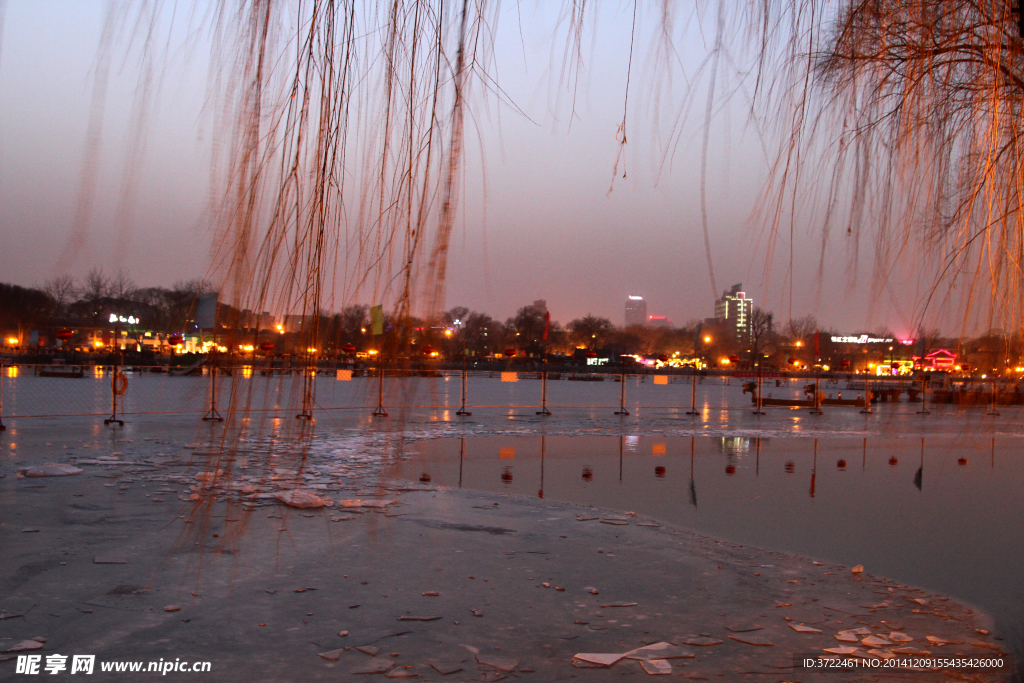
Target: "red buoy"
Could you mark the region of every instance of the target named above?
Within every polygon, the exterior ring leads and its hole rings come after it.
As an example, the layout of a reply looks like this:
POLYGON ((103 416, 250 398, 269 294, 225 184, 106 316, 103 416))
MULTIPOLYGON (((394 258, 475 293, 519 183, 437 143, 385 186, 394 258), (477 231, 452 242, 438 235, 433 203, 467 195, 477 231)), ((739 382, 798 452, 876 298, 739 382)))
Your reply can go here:
POLYGON ((597 357, 598 354, 593 350, 587 350, 585 354, 586 358, 593 358, 597 357))
POLYGON ((657 357, 657 360, 663 363, 667 362, 669 359, 669 357, 663 354, 657 357))
POLYGON ((268 341, 264 341, 259 346, 260 350, 267 353, 274 351, 275 347, 275 343, 268 341))
POLYGON ((509 348, 504 351, 504 355, 507 357, 512 357, 516 355, 516 350, 512 348, 509 348))
POLYGON ((182 335, 178 334, 172 334, 167 336, 166 340, 168 344, 172 346, 176 346, 183 343, 184 340, 182 335))
POLYGON ((356 348, 352 343, 347 343, 342 346, 341 350, 347 354, 352 354, 356 352, 356 348))
POLYGON ((65 329, 63 329, 56 332, 55 337, 62 341, 68 341, 72 339, 74 335, 73 331, 65 329))

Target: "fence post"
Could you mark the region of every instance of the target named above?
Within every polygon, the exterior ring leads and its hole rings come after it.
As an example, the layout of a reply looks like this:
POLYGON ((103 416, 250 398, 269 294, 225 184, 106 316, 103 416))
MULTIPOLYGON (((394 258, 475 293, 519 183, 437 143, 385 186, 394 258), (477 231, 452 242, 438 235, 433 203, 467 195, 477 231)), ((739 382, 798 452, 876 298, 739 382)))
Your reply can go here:
POLYGON ((115 350, 114 364, 112 369, 111 386, 111 417, 103 421, 106 426, 116 422, 120 426, 124 426, 124 420, 117 418, 118 400, 118 396, 127 389, 127 379, 121 371, 120 338, 120 330, 119 326, 115 326, 114 340, 115 350), (118 383, 123 380, 123 385, 119 390, 118 383))
POLYGON ((466 356, 466 346, 464 340, 464 345, 462 353, 462 367, 460 381, 460 408, 456 413, 456 415, 463 416, 469 416, 473 414, 466 410, 467 379, 466 356))
POLYGON ((217 370, 216 359, 217 355, 216 342, 216 335, 214 335, 214 345, 209 357, 211 381, 210 392, 210 405, 209 409, 202 419, 204 421, 213 421, 222 422, 225 420, 217 410, 216 405, 216 388, 217 370))
POLYGON ((542 376, 542 403, 541 410, 536 412, 537 415, 549 416, 552 415, 547 406, 547 355, 546 344, 544 350, 544 354, 542 376))
POLYGON ((926 380, 924 372, 922 370, 921 377, 922 386, 921 389, 921 410, 917 411, 917 414, 930 414, 930 411, 927 410, 926 403, 926 380))
POLYGON ((0 431, 6 431, 6 426, 2 423, 3 405, 3 400, 4 368, 2 363, 0 363, 0 431))
POLYGON ((762 409, 762 397, 763 383, 760 369, 760 365, 758 368, 756 382, 756 408, 753 414, 756 415, 763 415, 765 414, 762 409))
MULTIPOLYGON (((695 405, 697 377, 697 369, 696 364, 693 367, 693 371, 691 375, 691 409, 685 414, 695 416, 700 414, 696 410, 695 405)), ((694 363, 700 363, 696 359, 694 363)))
POLYGON ((618 411, 614 413, 615 415, 626 416, 630 415, 625 406, 625 386, 626 382, 625 363, 625 356, 620 355, 620 406, 618 411))
POLYGON ((371 415, 374 417, 387 417, 388 415, 383 406, 383 379, 384 375, 383 362, 383 348, 379 348, 377 356, 378 366, 378 405, 371 415))
POLYGON ((997 409, 997 380, 993 377, 992 384, 992 393, 991 409, 988 415, 993 416, 999 416, 1000 414, 997 409))

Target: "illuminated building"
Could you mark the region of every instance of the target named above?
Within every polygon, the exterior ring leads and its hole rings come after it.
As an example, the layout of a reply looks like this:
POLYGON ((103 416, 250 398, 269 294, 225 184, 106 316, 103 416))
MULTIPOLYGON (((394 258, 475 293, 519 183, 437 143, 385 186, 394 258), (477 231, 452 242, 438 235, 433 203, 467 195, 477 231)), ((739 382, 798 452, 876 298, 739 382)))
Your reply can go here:
POLYGON ((734 331, 736 340, 743 344, 749 343, 751 339, 750 319, 753 307, 753 300, 746 297, 741 283, 732 286, 730 290, 723 292, 723 296, 716 301, 715 316, 717 321, 726 323, 728 327, 734 331))
POLYGON ((648 317, 647 324, 652 327, 661 328, 668 328, 672 327, 671 320, 666 317, 668 316, 650 315, 648 317))
POLYGON ((625 305, 625 326, 643 325, 647 324, 648 317, 647 314, 647 306, 646 302, 642 296, 634 295, 628 295, 625 305))

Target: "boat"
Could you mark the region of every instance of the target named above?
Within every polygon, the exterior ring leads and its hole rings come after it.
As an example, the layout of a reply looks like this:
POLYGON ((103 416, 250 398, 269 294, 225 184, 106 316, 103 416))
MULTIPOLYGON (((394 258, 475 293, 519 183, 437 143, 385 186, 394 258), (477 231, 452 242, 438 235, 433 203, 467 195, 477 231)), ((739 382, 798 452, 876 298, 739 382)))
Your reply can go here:
POLYGON ((40 377, 84 378, 84 369, 80 366, 71 366, 67 367, 59 366, 43 366, 37 365, 35 369, 35 374, 40 377))

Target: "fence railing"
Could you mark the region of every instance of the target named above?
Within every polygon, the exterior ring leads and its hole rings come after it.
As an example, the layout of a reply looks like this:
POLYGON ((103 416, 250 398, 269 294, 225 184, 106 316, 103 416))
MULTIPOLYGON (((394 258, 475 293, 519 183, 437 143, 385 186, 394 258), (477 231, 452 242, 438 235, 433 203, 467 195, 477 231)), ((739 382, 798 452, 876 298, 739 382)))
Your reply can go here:
POLYGON ((635 410, 678 409, 696 413, 707 410, 788 409, 928 412, 937 407, 984 409, 993 414, 1005 406, 1024 405, 1024 389, 1018 381, 998 378, 931 381, 918 379, 854 376, 850 378, 757 378, 696 374, 559 372, 528 371, 407 369, 369 366, 328 368, 276 367, 253 365, 212 366, 200 364, 185 367, 149 366, 114 366, 0 365, 0 419, 91 416, 119 420, 126 415, 225 412, 230 410, 260 412, 302 412, 356 410, 374 411, 379 408, 453 410, 465 415, 476 409, 544 409, 540 411, 608 409, 625 416, 635 410))

